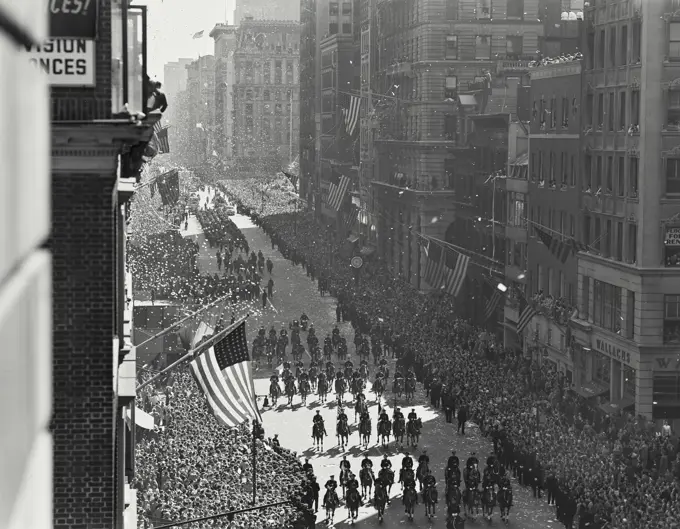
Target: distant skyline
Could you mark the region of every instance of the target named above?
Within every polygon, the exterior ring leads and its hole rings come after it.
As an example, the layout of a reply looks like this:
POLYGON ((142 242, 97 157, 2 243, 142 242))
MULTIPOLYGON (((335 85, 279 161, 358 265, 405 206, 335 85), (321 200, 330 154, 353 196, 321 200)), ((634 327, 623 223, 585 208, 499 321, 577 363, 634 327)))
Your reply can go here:
POLYGON ((184 0, 147 0, 134 2, 138 5, 148 5, 148 73, 150 77, 163 81, 163 64, 183 58, 197 59, 198 55, 212 55, 214 51, 214 41, 208 35, 216 23, 225 23, 225 9, 228 23, 233 23, 235 0, 192 0, 188 2, 184 0), (203 38, 194 40, 192 36, 201 30, 205 31, 203 38))

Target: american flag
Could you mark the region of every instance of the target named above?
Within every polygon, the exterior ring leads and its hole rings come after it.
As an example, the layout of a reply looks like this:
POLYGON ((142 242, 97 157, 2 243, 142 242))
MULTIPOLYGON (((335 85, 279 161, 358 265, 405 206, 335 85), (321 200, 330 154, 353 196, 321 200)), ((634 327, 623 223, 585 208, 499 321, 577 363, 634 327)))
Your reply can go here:
POLYGON ((444 283, 447 271, 444 256, 444 251, 442 247, 431 240, 429 240, 426 248, 427 260, 424 279, 429 285, 436 289, 440 288, 444 283))
POLYGON ((565 243, 561 241, 557 238, 552 236, 542 229, 535 225, 534 228, 537 233, 540 240, 549 250, 557 258, 564 264, 573 250, 573 246, 565 243))
POLYGON ((531 304, 530 305, 522 295, 519 301, 520 301, 519 308, 519 315, 518 319, 517 326, 518 333, 522 333, 523 331, 532 319, 537 313, 531 304))
POLYGON ((486 321, 493 316, 496 311, 499 304, 502 298, 502 294, 499 290, 495 290, 486 305, 484 313, 484 321, 486 321))
POLYGON ((446 289, 447 293, 455 297, 459 294, 467 274, 467 270, 469 263, 469 257, 453 250, 445 250, 446 258, 444 259, 446 266, 446 289))
POLYGON ((342 109, 342 113, 344 120, 345 131, 352 137, 358 129, 358 126, 360 118, 361 98, 357 96, 349 96, 347 107, 342 109))
POLYGON ((358 219, 359 209, 356 205, 352 204, 350 207, 349 211, 345 213, 344 224, 347 231, 349 232, 352 230, 358 219))
POLYGON ((170 152, 168 133, 169 126, 162 126, 160 122, 156 122, 154 126, 154 142, 158 151, 158 154, 162 154, 170 152))
POLYGON ((331 182, 330 184, 326 202, 329 208, 335 211, 339 211, 345 198, 347 190, 349 187, 350 181, 348 177, 341 175, 339 178, 337 183, 331 182))
POLYGON ((192 371, 199 386, 203 391, 217 419, 227 427, 234 427, 249 420, 262 421, 257 405, 245 329, 245 321, 242 321, 236 328, 191 362, 192 371))

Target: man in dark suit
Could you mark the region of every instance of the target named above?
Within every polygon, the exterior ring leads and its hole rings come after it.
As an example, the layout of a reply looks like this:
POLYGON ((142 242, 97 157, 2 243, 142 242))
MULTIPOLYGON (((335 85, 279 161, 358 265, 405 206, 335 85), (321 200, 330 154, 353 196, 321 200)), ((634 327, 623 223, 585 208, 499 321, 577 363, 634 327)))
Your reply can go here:
POLYGON ((457 418, 457 431, 465 435, 465 424, 468 417, 467 404, 463 402, 458 411, 457 418))

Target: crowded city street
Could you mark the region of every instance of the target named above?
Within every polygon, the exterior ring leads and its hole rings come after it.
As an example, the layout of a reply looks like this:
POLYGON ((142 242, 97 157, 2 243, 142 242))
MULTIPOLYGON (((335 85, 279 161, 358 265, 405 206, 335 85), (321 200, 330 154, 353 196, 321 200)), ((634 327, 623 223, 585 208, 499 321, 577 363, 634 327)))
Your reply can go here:
MULTIPOLYGON (((320 503, 323 498, 323 486, 332 475, 339 481, 340 462, 345 455, 357 477, 364 457, 372 459, 374 469, 379 469, 381 460, 387 455, 397 476, 406 449, 416 461, 426 450, 441 498, 436 515, 430 522, 426 517, 422 503, 416 508, 415 523, 419 526, 446 528, 446 504, 443 499, 445 466, 453 449, 463 462, 475 452, 481 462, 494 451, 490 440, 483 438, 474 423, 468 423, 465 435, 456 433, 456 425, 445 423, 444 412, 429 405, 421 384, 417 388, 414 400, 399 397, 397 404, 406 416, 413 408, 424 425, 417 449, 406 446, 406 441, 397 444, 391 435, 388 447, 382 449, 375 434, 378 417, 378 404, 369 384, 365 392, 373 426, 367 451, 359 443, 358 423, 355 419, 351 393, 345 395, 344 402, 351 429, 348 446, 342 451, 335 434, 337 399, 335 392, 330 394, 327 403, 322 405, 317 395, 310 395, 305 406, 297 394, 291 407, 283 395, 276 406, 265 407, 262 417, 267 439, 277 436, 282 446, 296 453, 303 463, 307 458, 322 489, 320 503), (314 448, 312 437, 313 418, 317 411, 322 415, 328 434, 323 450, 314 448)), ((244 215, 236 215, 233 219, 254 251, 262 250, 264 256, 273 262, 274 295, 266 311, 256 310, 247 323, 249 342, 261 326, 268 330, 273 326, 278 332, 306 312, 319 337, 329 335, 336 324, 348 341, 351 361, 358 367, 359 359, 351 342, 354 332, 349 322, 336 322, 337 300, 328 295, 320 296, 317 283, 309 278, 302 267, 295 266, 272 247, 270 239, 244 215)), ((508 526, 529 529, 557 526, 553 508, 531 498, 531 489, 516 487, 508 526)), ((392 503, 387 509, 384 520, 388 526, 403 522, 406 518, 401 502, 401 488, 396 482, 391 491, 392 503)), ((255 386, 261 406, 268 393, 270 370, 264 365, 255 369, 255 386)), ((375 526, 378 522, 372 500, 366 499, 356 520, 365 526, 375 526)), ((394 410, 394 394, 388 388, 380 402, 391 417, 394 410)), ((204 243, 199 251, 206 256, 198 260, 217 271, 217 263, 204 243)), ((341 503, 333 519, 339 527, 347 521, 347 509, 341 503)), ((475 522, 468 521, 466 527, 486 526, 480 515, 475 522)), ((320 505, 316 524, 321 526, 325 516, 320 505)), ((394 372, 395 362, 390 358, 389 369, 394 372)), ((303 362, 309 367, 310 358, 307 353, 303 362)), ((371 379, 376 368, 371 365, 371 379)))

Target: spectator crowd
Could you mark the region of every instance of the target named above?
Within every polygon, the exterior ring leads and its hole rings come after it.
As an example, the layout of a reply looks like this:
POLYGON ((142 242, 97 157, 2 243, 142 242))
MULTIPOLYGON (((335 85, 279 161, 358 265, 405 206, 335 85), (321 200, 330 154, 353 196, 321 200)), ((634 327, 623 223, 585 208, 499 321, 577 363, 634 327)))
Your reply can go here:
MULTIPOLYGON (((283 255, 313 270, 348 313, 353 323, 370 326, 379 322, 399 332, 402 353, 415 364, 417 374, 433 395, 433 404, 453 408, 478 424, 483 433, 493 439, 495 448, 508 470, 514 473, 523 485, 532 487, 537 497, 545 490, 547 499, 556 505, 556 515, 565 526, 593 529, 677 529, 680 525, 680 443, 669 429, 659 432, 643 418, 624 415, 604 416, 583 398, 571 393, 561 373, 504 349, 484 330, 454 318, 454 300, 442 294, 421 295, 379 266, 373 267, 358 286, 339 249, 324 240, 323 231, 311 215, 295 213, 285 201, 263 204, 248 182, 233 181, 222 187, 232 200, 269 234, 283 255)), ((572 309, 565 301, 540 299, 554 310, 565 313, 572 309)))

